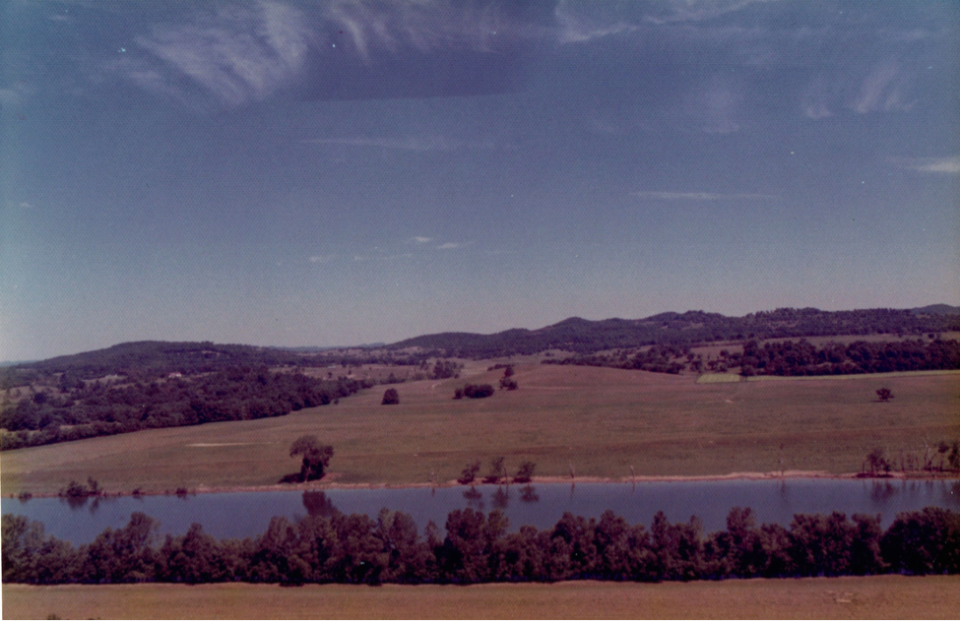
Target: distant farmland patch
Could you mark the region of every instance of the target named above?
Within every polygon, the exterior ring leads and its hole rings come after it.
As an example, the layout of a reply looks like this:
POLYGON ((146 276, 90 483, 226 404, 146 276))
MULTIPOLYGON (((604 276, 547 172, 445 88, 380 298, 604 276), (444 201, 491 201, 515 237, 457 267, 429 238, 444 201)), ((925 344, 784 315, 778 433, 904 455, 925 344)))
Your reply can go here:
POLYGON ((789 381, 839 380, 876 379, 904 377, 938 376, 945 375, 960 375, 960 370, 926 370, 924 371, 908 371, 864 374, 836 375, 804 376, 786 376, 760 375, 747 378, 748 382, 789 381))
POLYGON ((708 373, 700 376, 697 380, 697 384, 707 384, 730 383, 740 382, 743 378, 739 374, 725 373, 708 373))

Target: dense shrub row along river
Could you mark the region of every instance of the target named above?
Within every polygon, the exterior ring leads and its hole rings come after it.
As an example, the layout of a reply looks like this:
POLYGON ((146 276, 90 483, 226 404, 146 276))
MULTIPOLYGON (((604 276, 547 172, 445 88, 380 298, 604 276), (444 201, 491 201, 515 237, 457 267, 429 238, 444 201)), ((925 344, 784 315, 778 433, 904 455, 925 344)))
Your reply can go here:
POLYGON ((45 534, 42 523, 7 514, 2 517, 2 581, 41 584, 70 583, 119 583, 152 581, 198 583, 236 581, 290 584, 317 583, 468 583, 502 581, 548 581, 578 579, 657 581, 764 577, 866 575, 891 572, 915 574, 960 573, 960 514, 932 506, 921 511, 900 513, 885 532, 876 516, 857 514, 849 518, 844 513, 794 515, 789 528, 776 524, 758 525, 751 509, 733 508, 726 518, 726 529, 705 535, 699 518, 671 524, 662 511, 655 514, 649 527, 631 523, 609 510, 596 519, 565 513, 553 527, 541 530, 529 525, 508 533, 509 521, 499 509, 488 514, 468 508, 451 512, 445 520, 445 535, 431 522, 421 537, 413 519, 405 513, 382 509, 375 520, 364 514, 309 515, 294 521, 275 516, 264 533, 243 539, 217 540, 196 523, 183 535, 156 538, 157 521, 141 512, 134 513, 125 528, 104 530, 89 544, 78 546, 45 534))

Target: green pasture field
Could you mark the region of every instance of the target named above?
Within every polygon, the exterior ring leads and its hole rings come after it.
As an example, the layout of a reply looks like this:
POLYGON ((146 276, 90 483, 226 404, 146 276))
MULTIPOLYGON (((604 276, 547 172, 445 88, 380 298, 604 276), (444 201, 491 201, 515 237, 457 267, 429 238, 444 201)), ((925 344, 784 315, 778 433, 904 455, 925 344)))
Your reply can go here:
POLYGON ((900 377, 910 377, 936 375, 953 375, 960 379, 960 371, 956 370, 926 370, 924 371, 908 371, 867 374, 832 375, 822 376, 803 376, 791 377, 767 375, 758 375, 750 377, 746 380, 752 382, 775 381, 810 381, 821 380, 846 381, 859 379, 878 380, 900 377))
POLYGON ((815 380, 698 384, 695 377, 606 368, 529 364, 516 366, 519 389, 479 400, 452 400, 454 389, 468 381, 497 383, 503 371, 486 371, 493 361, 470 364, 467 378, 399 383, 400 405, 380 405, 385 386, 369 389, 334 404, 276 418, 164 429, 2 452, 0 474, 3 494, 53 494, 71 480, 94 478, 109 492, 195 490, 272 485, 299 468, 297 460, 289 457, 289 445, 301 434, 315 434, 336 451, 323 483, 404 485, 452 482, 468 462, 482 460, 484 473, 491 458, 503 455, 511 473, 526 459, 537 463, 536 476, 570 478, 571 466, 578 480, 589 477, 629 480, 635 476, 698 476, 779 471, 781 455, 787 471, 858 472, 867 453, 879 446, 892 456, 903 450, 922 454, 926 446, 960 438, 960 375, 909 375, 879 378, 859 376, 857 381, 815 380), (885 385, 896 395, 891 402, 879 403, 874 392, 885 385))
POLYGON ((955 618, 960 606, 960 576, 911 577, 907 576, 855 577, 647 584, 627 583, 568 582, 553 584, 494 584, 467 586, 386 586, 312 585, 296 588, 239 584, 185 586, 164 584, 36 587, 23 585, 3 585, 3 617, 25 619, 66 618, 163 619, 272 618, 284 619, 305 618, 708 618, 955 618))
POLYGON ((755 382, 772 381, 813 381, 830 380, 837 381, 858 380, 879 380, 897 377, 909 377, 931 375, 954 375, 960 377, 960 370, 926 370, 924 371, 910 371, 867 374, 829 375, 813 376, 790 376, 758 375, 745 378, 735 373, 706 373, 699 376, 696 382, 701 384, 708 383, 727 383, 743 381, 755 382))
POLYGON ((697 384, 731 383, 743 381, 743 377, 734 373, 707 373, 700 375, 697 379, 697 384))

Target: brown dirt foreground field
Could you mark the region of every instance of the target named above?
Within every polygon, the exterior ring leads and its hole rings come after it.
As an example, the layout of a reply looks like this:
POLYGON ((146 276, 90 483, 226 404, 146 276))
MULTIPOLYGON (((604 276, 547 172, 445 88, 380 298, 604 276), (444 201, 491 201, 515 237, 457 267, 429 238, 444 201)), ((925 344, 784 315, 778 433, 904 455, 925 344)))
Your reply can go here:
POLYGON ((499 584, 469 586, 385 586, 377 588, 361 586, 332 585, 285 588, 268 585, 131 585, 34 587, 22 585, 3 585, 3 618, 63 618, 172 618, 195 619, 238 618, 835 618, 955 618, 960 606, 960 576, 910 577, 906 576, 859 577, 649 584, 580 582, 529 585, 499 584))

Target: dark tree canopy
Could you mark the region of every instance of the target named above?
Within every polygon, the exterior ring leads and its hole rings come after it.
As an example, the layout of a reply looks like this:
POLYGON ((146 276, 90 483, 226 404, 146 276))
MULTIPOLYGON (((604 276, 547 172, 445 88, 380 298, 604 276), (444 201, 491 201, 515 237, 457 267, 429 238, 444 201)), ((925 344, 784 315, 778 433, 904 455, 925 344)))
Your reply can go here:
POLYGON ((397 390, 393 388, 388 388, 384 393, 382 401, 382 405, 390 405, 399 404, 399 394, 397 390))
POLYGON ((475 385, 471 384, 467 384, 463 390, 463 395, 469 398, 476 399, 489 397, 495 393, 495 390, 493 386, 488 384, 475 385))
POLYGON ((881 402, 885 402, 888 401, 894 397, 892 391, 888 388, 883 388, 877 389, 876 393, 881 402))
POLYGON ((648 526, 631 524, 608 509, 598 520, 565 513, 554 526, 541 530, 529 525, 510 533, 508 519, 499 509, 486 514, 469 508, 448 513, 445 533, 430 522, 421 537, 411 515, 383 509, 375 520, 364 514, 343 514, 316 492, 303 501, 311 513, 294 521, 275 516, 262 534, 241 540, 217 540, 195 523, 185 534, 157 539, 157 522, 143 513, 133 513, 127 526, 103 531, 92 543, 78 547, 45 534, 43 524, 15 514, 2 515, 2 582, 30 584, 160 582, 180 583, 231 582, 298 584, 311 583, 456 583, 546 581, 583 579, 643 581, 896 574, 960 574, 960 514, 936 507, 900 513, 885 532, 877 515, 796 514, 789 526, 758 524, 752 509, 735 507, 728 514, 726 529, 706 534, 697 518, 673 524, 659 511, 648 526))
POLYGON ((522 462, 514 479, 514 483, 529 483, 533 476, 535 469, 535 463, 529 460, 522 462))
POLYGON ((302 435, 290 447, 290 457, 302 456, 301 477, 302 481, 316 480, 323 477, 327 466, 334 453, 333 447, 321 444, 316 436, 310 435, 302 435))
POLYGON ((460 477, 457 479, 458 483, 465 485, 471 484, 473 483, 480 468, 480 462, 476 461, 466 466, 463 470, 460 477))

